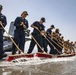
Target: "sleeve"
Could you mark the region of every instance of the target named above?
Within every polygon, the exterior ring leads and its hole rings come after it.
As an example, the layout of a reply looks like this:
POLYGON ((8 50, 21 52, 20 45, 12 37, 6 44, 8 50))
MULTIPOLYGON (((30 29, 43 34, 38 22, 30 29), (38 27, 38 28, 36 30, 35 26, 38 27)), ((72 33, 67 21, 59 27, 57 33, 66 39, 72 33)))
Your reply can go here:
POLYGON ((20 26, 20 18, 18 16, 15 20, 14 25, 15 26, 20 26))
POLYGON ((2 23, 4 27, 7 25, 7 20, 5 15, 4 18, 4 19, 2 23))
POLYGON ((46 32, 49 33, 49 29, 48 28, 46 32))
POLYGON ((37 21, 36 21, 32 24, 35 26, 37 26, 37 21))
POLYGON ((46 32, 49 37, 49 34, 53 33, 51 32, 48 28, 46 32))

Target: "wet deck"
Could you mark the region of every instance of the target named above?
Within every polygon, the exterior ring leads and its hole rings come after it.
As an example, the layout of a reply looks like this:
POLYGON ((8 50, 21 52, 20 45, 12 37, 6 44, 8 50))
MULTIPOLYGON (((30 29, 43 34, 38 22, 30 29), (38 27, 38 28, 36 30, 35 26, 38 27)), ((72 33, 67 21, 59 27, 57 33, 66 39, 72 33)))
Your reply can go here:
POLYGON ((9 63, 4 60, 6 59, 1 60, 0 67, 0 75, 76 75, 76 56, 72 56, 74 57, 60 58, 55 58, 49 59, 41 60, 38 58, 34 58, 33 60, 25 61, 27 62, 17 63, 9 63))

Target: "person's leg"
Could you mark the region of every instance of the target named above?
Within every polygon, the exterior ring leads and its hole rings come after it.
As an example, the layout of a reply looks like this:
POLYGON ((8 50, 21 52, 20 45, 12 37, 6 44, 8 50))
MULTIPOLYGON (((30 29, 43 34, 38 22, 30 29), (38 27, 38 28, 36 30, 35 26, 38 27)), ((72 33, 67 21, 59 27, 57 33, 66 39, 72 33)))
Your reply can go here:
POLYGON ((54 54, 54 47, 53 46, 49 44, 50 48, 50 50, 49 54, 54 54))
POLYGON ((49 54, 56 54, 56 50, 54 49, 55 45, 53 41, 55 41, 53 39, 49 39, 50 42, 47 41, 48 44, 50 48, 50 50, 49 54))
POLYGON ((62 50, 63 48, 59 43, 57 49, 58 49, 60 53, 57 54, 63 53, 62 52, 62 50))
POLYGON ((46 45, 47 51, 48 53, 48 48, 49 44, 47 40, 45 39, 46 41, 46 45))
MULTIPOLYGON (((29 48, 27 53, 32 53, 33 50, 36 43, 35 42, 32 37, 29 48)), ((33 37, 35 38, 34 35, 33 37)))
POLYGON ((40 47, 37 44, 38 52, 43 52, 41 48, 42 48, 43 44, 42 44, 43 42, 42 42, 42 37, 41 36, 36 36, 36 40, 40 46, 40 47), (41 47, 41 48, 40 48, 41 47))
POLYGON ((2 58, 7 56, 7 54, 4 54, 3 47, 3 33, 4 32, 0 31, 0 59, 2 59, 2 58))
POLYGON ((19 39, 20 37, 19 47, 22 51, 23 52, 24 52, 24 48, 25 42, 25 34, 24 33, 21 35, 20 35, 19 39))
POLYGON ((4 53, 3 48, 3 34, 1 30, 0 33, 0 54, 3 54, 4 53))
POLYGON ((56 40, 52 40, 54 41, 53 44, 56 49, 54 49, 54 54, 59 54, 59 52, 57 42, 56 40))
POLYGON ((54 48, 52 44, 54 43, 50 40, 52 39, 46 38, 50 41, 46 41, 47 47, 49 44, 50 50, 49 54, 53 54, 54 52, 54 48))
POLYGON ((44 50, 47 54, 47 43, 45 38, 43 38, 43 44, 44 50))
MULTIPOLYGON (((19 39, 19 33, 15 31, 14 35, 14 39, 13 39, 16 44, 18 45, 19 39)), ((16 47, 13 42, 12 49, 12 54, 16 54, 16 47)))

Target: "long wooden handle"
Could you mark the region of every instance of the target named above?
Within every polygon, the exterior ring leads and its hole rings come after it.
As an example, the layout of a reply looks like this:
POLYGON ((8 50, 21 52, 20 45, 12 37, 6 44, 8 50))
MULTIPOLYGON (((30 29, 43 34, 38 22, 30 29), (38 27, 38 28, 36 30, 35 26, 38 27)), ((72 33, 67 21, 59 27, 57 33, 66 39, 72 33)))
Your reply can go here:
POLYGON ((23 54, 23 52, 21 50, 11 37, 5 29, 3 25, 1 24, 2 27, 7 34, 10 39, 14 44, 19 51, 23 54))
POLYGON ((54 49, 56 49, 58 53, 62 54, 51 42, 45 37, 47 36, 44 36, 49 43, 54 47, 56 48, 54 49))
MULTIPOLYGON (((61 45, 58 44, 50 38, 52 41, 53 42, 58 46, 61 48, 62 48, 61 45)), ((57 40, 56 39, 56 41, 57 41, 57 40)))
POLYGON ((39 47, 44 53, 46 53, 41 47, 34 37, 31 35, 33 39, 39 47))
MULTIPOLYGON (((60 43, 59 44, 59 45, 51 39, 51 40, 61 48, 64 46, 60 43)), ((69 49, 65 47, 63 47, 66 49, 69 49)), ((50 33, 49 36, 51 37, 50 33)), ((56 41, 58 40, 56 39, 55 39, 56 41)))

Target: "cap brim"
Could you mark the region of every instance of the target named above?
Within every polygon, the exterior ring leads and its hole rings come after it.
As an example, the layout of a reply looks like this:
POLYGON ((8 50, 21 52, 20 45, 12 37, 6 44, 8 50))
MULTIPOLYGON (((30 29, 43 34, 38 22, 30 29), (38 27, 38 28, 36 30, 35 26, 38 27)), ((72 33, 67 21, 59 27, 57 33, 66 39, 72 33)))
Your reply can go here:
POLYGON ((27 15, 29 14, 24 14, 27 15))

